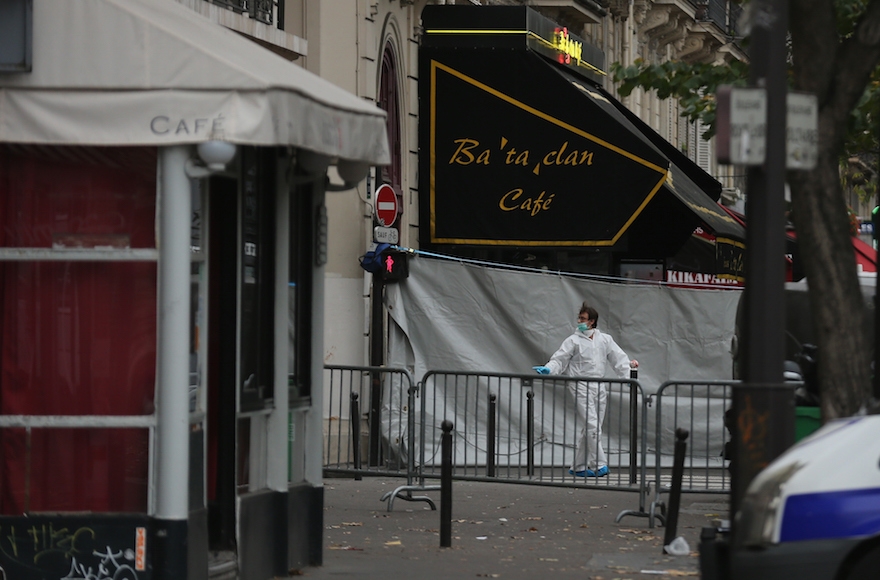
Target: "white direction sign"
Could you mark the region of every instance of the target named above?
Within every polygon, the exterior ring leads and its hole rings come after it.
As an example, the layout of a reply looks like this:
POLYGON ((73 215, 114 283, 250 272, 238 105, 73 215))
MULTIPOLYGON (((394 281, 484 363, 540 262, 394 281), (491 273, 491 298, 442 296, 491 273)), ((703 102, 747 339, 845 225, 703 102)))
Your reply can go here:
POLYGON ((786 168, 792 170, 810 170, 815 168, 818 155, 818 101, 815 95, 803 93, 788 93, 787 98, 786 160, 786 168))
POLYGON ((717 95, 717 143, 717 156, 720 163, 744 165, 760 165, 764 163, 766 154, 766 131, 767 107, 766 90, 759 88, 745 88, 719 87, 717 95))
MULTIPOLYGON (((716 123, 716 150, 719 163, 743 165, 761 165, 765 162, 766 152, 767 108, 766 90, 759 88, 735 88, 729 87, 719 87, 717 94, 716 123)), ((804 93, 787 93, 786 112, 786 170, 810 170, 815 167, 818 155, 818 101, 815 95, 804 93)))
POLYGON ((380 243, 386 243, 394 245, 399 244, 399 232, 396 228, 377 226, 374 229, 374 241, 380 243))

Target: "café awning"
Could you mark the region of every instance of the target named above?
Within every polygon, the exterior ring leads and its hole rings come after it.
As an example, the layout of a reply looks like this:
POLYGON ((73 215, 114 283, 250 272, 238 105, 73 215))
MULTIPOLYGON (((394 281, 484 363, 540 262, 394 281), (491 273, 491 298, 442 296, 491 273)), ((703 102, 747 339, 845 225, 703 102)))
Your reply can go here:
POLYGON ((183 6, 168 0, 65 0, 61 2, 37 1, 33 7, 33 72, 0 75, 0 142, 61 145, 168 145, 194 143, 214 139, 245 145, 299 147, 332 157, 384 165, 390 160, 384 111, 183 6))
MULTIPOLYGON (((592 79, 599 67, 582 62, 587 49, 578 38, 522 6, 499 8, 492 13, 501 24, 489 25, 489 9, 424 9, 425 36, 420 51, 420 163, 421 227, 426 231, 423 244, 446 245, 581 248, 607 248, 623 259, 659 259, 674 254, 699 226, 732 243, 725 249, 741 257, 746 231, 716 203, 722 186, 653 131, 592 79), (481 14, 487 22, 472 23, 481 14)), ((720 254, 719 263, 731 260, 720 254)))

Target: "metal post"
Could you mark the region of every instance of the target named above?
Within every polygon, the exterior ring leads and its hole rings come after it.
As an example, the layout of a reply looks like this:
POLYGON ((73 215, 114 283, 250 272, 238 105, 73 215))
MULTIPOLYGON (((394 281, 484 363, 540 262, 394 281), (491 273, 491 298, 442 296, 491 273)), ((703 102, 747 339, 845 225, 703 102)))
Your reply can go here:
POLYGON ((675 539, 677 531, 677 522, 680 502, 685 453, 686 453, 686 440, 689 435, 688 431, 682 428, 677 428, 675 432, 674 459, 669 504, 669 510, 667 514, 666 527, 664 538, 663 545, 667 546, 675 539))
POLYGON ((360 434, 360 411, 358 397, 358 393, 352 392, 350 395, 350 419, 354 469, 356 470, 355 481, 363 479, 360 473, 361 465, 360 434))
MULTIPOLYGON (((630 456, 629 481, 632 486, 637 482, 638 458, 638 443, 639 439, 638 434, 639 425, 638 410, 638 385, 631 383, 630 398, 630 456)), ((638 379, 638 372, 637 368, 630 368, 630 377, 633 381, 638 379)))
POLYGON ((793 443, 794 431, 793 404, 788 410, 784 398, 792 396, 778 388, 783 382, 784 346, 784 231, 784 194, 786 162, 786 132, 787 64, 786 39, 788 19, 788 0, 755 0, 752 4, 751 65, 750 86, 767 88, 767 106, 766 160, 764 166, 750 167, 748 176, 747 239, 746 266, 743 385, 734 387, 734 409, 737 424, 747 420, 767 427, 762 431, 734 429, 734 469, 732 474, 731 521, 735 522, 734 516, 748 485, 758 472, 793 443), (742 417, 744 412, 751 413, 749 418, 742 417))
POLYGON ((187 386, 189 380, 188 353, 190 290, 190 236, 191 202, 189 180, 185 173, 185 165, 191 151, 186 146, 160 147, 159 242, 160 254, 158 264, 158 332, 156 417, 156 503, 157 537, 163 545, 155 547, 165 554, 159 577, 185 577, 187 568, 186 540, 188 516, 189 438, 189 407, 187 386))
POLYGON ((441 496, 440 519, 440 547, 451 547, 452 494, 452 435, 453 423, 445 419, 441 425, 442 432, 441 439, 441 496))
MULTIPOLYGON (((370 354, 371 366, 378 367, 384 365, 384 312, 383 305, 384 283, 381 272, 372 274, 371 328, 370 333, 370 354)), ((377 466, 381 464, 380 454, 381 430, 381 373, 372 371, 371 376, 370 408, 369 415, 369 466, 377 466)))
POLYGON ((496 425, 497 405, 496 401, 497 395, 493 393, 489 393, 489 402, 487 428, 487 477, 495 477, 496 457, 496 425))
MULTIPOLYGON (((874 354, 872 364, 872 392, 875 404, 880 403, 880 293, 877 292, 876 288, 880 288, 880 268, 876 268, 876 276, 874 300, 874 332, 873 336, 874 350, 874 354)), ((876 247, 876 242, 880 237, 880 232, 877 231, 877 226, 880 225, 880 217, 872 213, 872 224, 873 228, 872 239, 872 246, 876 247)), ((880 207, 880 191, 878 191, 875 207, 880 207)))
POLYGON ((527 475, 532 476, 534 475, 534 394, 531 390, 526 393, 527 399, 527 475))

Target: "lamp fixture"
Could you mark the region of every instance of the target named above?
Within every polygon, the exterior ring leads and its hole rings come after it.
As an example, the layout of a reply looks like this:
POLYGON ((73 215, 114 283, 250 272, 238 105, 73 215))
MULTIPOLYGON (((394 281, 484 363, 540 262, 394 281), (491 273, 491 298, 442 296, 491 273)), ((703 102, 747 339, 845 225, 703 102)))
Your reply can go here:
POLYGON ((337 165, 337 170, 339 175, 346 184, 357 184, 365 178, 371 166, 367 162, 354 160, 340 159, 337 165))
POLYGON ((215 140, 198 143, 197 148, 198 157, 191 157, 186 161, 185 171, 187 175, 192 178, 201 178, 206 177, 212 174, 225 171, 227 165, 235 157, 237 150, 236 144, 215 140))
POLYGON ((299 149, 297 153, 297 161, 300 168, 310 175, 320 175, 325 172, 331 163, 332 157, 306 149, 299 149))
POLYGON ((231 143, 213 140, 204 142, 198 144, 197 149, 199 156, 206 164, 208 168, 217 171, 223 171, 228 163, 233 159, 236 153, 236 146, 231 143))
POLYGON ((302 173, 298 176, 291 177, 295 183, 307 183, 319 179, 325 181, 325 190, 329 192, 347 191, 356 187, 367 175, 371 167, 369 163, 365 161, 337 158, 303 148, 297 150, 296 159, 297 166, 302 173), (344 183, 340 184, 330 183, 327 174, 328 167, 335 162, 337 173, 344 183))
POLYGON ((327 183, 326 187, 326 191, 333 192, 347 191, 356 188, 359 183, 366 177, 369 172, 371 167, 369 163, 364 161, 345 159, 339 159, 336 166, 337 173, 344 183, 340 184, 327 183))

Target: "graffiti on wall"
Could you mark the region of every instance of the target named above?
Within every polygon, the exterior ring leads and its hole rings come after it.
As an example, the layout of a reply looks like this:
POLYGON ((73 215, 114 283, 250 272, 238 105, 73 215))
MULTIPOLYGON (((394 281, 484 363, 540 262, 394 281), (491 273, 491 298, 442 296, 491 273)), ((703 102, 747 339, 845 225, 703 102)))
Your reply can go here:
POLYGON ((32 516, 30 517, 0 518, 0 580, 8 578, 41 580, 46 579, 71 580, 150 580, 147 556, 147 518, 106 516, 32 516))

